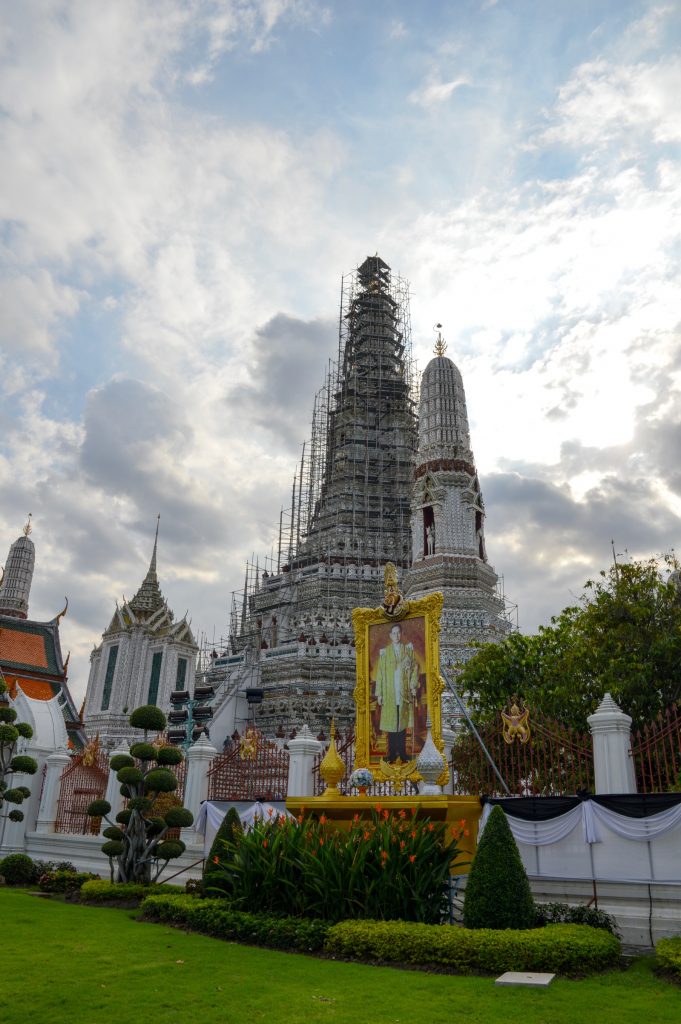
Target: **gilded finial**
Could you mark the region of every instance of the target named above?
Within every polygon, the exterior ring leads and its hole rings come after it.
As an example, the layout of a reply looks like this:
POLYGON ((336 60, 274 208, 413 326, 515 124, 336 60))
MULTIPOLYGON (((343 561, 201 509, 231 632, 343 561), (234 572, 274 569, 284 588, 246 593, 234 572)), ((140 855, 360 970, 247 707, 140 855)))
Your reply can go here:
POLYGON ((383 607, 387 615, 392 615, 402 608, 402 596, 399 589, 397 570, 393 562, 387 562, 384 568, 384 596, 383 607))
POLYGON ((63 609, 56 617, 55 621, 58 625, 60 621, 66 614, 68 609, 69 602, 68 599, 65 595, 65 605, 63 609))
POLYGON ((31 521, 32 517, 32 513, 28 513, 28 518, 26 523, 22 530, 24 536, 28 537, 32 530, 32 526, 31 521))
POLYGON ((434 328, 438 333, 435 345, 434 352, 436 356, 441 357, 445 355, 447 347, 447 344, 442 335, 442 323, 437 323, 434 328))
POLYGON ((336 733, 334 720, 332 718, 330 732, 330 742, 329 747, 320 765, 320 774, 326 785, 326 789, 323 796, 340 796, 338 785, 345 774, 345 766, 339 754, 336 746, 335 737, 336 733))

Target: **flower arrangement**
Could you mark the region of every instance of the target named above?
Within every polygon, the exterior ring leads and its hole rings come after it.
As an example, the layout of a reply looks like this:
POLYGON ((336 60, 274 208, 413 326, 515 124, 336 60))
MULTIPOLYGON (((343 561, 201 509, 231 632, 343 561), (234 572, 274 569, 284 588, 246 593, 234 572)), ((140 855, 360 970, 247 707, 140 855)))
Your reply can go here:
POLYGON ((361 793, 365 793, 368 787, 372 784, 374 780, 372 772, 367 768, 358 768, 353 771, 349 778, 349 784, 354 789, 358 789, 361 793))

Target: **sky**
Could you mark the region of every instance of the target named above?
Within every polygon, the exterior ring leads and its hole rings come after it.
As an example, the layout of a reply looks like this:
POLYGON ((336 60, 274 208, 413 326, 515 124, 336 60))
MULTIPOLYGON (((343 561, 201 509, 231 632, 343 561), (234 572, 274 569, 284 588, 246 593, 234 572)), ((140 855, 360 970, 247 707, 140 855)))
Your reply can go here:
POLYGON ((486 550, 527 633, 579 598, 585 580, 609 565, 613 552, 649 558, 681 543, 681 4, 620 0, 393 0, 115 0, 0 0, 0 562, 32 512, 37 559, 29 614, 47 620, 71 602, 60 630, 75 699, 84 696, 91 651, 123 596, 131 598, 146 573, 159 512, 159 580, 171 608, 210 639, 225 633, 232 591, 242 586, 245 559, 270 552, 328 359, 335 354, 341 277, 375 251, 410 283, 414 353, 422 370, 431 356, 438 321, 465 382, 472 441, 486 507, 486 550))

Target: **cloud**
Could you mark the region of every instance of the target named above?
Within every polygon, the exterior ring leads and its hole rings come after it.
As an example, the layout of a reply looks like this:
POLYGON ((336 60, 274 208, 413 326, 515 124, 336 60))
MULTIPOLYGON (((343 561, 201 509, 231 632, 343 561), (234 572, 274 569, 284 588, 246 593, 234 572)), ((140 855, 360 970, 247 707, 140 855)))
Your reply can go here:
POLYGON ((427 108, 433 107, 447 100, 452 96, 454 92, 462 87, 470 84, 467 78, 462 77, 446 82, 442 82, 432 81, 409 94, 408 100, 412 103, 427 108))

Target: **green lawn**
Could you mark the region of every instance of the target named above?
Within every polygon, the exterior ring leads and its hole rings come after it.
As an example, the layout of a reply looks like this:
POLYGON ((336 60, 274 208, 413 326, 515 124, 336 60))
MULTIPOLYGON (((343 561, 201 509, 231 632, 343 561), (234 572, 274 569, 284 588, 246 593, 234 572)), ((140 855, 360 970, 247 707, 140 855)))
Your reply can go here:
POLYGON ((581 981, 555 981, 547 991, 495 988, 493 979, 457 977, 333 962, 230 944, 135 920, 134 913, 114 909, 83 907, 40 898, 23 891, 2 889, 0 895, 4 963, 0 988, 0 1021, 4 1024, 183 1024, 280 1024, 328 1022, 335 1024, 492 1024, 584 1024, 591 1022, 677 1024, 681 1018, 681 990, 654 977, 648 960, 637 961, 631 969, 581 981))

